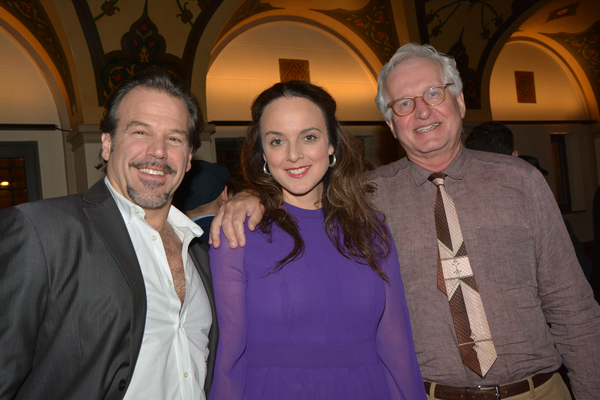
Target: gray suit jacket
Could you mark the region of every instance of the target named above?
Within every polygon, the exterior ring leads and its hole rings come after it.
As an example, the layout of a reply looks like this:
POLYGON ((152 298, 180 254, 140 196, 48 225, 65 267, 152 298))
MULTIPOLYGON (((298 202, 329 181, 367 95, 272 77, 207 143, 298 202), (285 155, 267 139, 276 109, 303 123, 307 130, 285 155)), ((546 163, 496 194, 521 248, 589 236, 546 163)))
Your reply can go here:
MULTIPOLYGON (((126 392, 139 354, 144 331, 146 311, 146 296, 143 278, 131 240, 119 210, 102 179, 84 194, 23 204, 0 211, 0 399, 121 399, 126 392)), ((197 239, 190 244, 189 252, 198 270, 210 299, 213 321, 209 336, 208 374, 205 384, 207 398, 211 386, 218 336, 217 322, 208 255, 197 239)))

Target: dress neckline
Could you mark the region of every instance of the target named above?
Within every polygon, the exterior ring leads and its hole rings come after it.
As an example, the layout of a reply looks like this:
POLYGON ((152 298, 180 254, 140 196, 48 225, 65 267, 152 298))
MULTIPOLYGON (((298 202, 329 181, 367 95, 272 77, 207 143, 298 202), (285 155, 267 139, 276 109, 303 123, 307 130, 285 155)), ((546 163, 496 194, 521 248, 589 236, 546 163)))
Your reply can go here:
POLYGON ((323 215, 322 208, 312 210, 300 208, 285 202, 284 201, 284 206, 288 214, 289 214, 297 218, 314 219, 322 219, 323 215))

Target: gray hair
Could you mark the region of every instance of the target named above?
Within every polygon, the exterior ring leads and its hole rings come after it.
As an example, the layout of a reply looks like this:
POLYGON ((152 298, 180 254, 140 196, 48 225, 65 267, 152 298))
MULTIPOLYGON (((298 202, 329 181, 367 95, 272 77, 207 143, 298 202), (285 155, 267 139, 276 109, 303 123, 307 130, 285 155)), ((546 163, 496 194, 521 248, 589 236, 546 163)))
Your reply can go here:
POLYGON ((437 63, 442 69, 444 76, 445 83, 454 83, 448 88, 457 98, 462 92, 463 86, 461 78, 455 62, 454 58, 439 52, 432 46, 427 44, 423 45, 415 43, 410 43, 400 47, 387 63, 381 68, 378 74, 378 92, 375 101, 379 110, 386 121, 391 121, 393 111, 386 106, 391 100, 386 90, 386 84, 389 74, 401 63, 413 59, 422 58, 431 60, 437 63))

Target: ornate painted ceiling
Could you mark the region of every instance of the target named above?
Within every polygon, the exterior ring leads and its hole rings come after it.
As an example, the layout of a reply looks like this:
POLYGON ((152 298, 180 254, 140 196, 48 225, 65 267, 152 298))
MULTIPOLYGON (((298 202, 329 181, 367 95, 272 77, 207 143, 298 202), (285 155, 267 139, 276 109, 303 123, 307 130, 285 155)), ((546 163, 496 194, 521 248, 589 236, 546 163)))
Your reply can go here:
MULTIPOLYGON (((568 52, 579 64, 594 88, 596 98, 600 103, 600 1, 596 0, 384 0, 192 0, 71 0, 85 38, 92 63, 97 97, 99 107, 121 81, 151 63, 163 66, 176 75, 192 80, 199 44, 208 27, 216 31, 213 48, 240 32, 257 24, 288 20, 312 23, 351 45, 374 73, 393 53, 400 44, 410 41, 429 43, 455 57, 465 84, 465 98, 469 109, 482 109, 482 84, 502 46, 511 36, 528 37, 560 52, 568 52)), ((52 59, 64 84, 72 114, 78 113, 72 70, 67 61, 69 49, 58 37, 52 20, 40 0, 0 0, 0 7, 20 21, 38 40, 52 59)), ((58 10, 60 1, 53 0, 58 10)))
POLYGON ((464 83, 465 98, 468 108, 477 109, 481 107, 481 82, 491 56, 497 55, 499 42, 504 43, 510 34, 523 38, 530 38, 539 41, 542 34, 556 41, 542 40, 547 48, 563 47, 573 54, 595 86, 596 99, 600 102, 600 38, 599 34, 600 18, 600 0, 556 0, 552 1, 530 0, 495 1, 475 0, 441 1, 432 0, 428 1, 415 2, 419 25, 419 34, 422 43, 430 43, 438 49, 452 55, 456 58, 464 83))

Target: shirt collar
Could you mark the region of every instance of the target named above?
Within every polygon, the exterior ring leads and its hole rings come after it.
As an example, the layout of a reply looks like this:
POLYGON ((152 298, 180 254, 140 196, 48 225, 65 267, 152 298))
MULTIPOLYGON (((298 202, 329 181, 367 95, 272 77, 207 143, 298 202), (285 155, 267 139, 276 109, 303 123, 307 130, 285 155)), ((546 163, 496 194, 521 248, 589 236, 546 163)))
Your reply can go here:
MULTIPOLYGON (((115 201, 123 217, 125 224, 127 225, 131 222, 132 218, 137 218, 149 226, 145 219, 145 212, 143 208, 129 200, 115 190, 106 176, 104 181, 108 189, 115 201)), ((200 237, 203 232, 201 228, 175 207, 171 205, 168 213, 167 220, 172 227, 184 233, 187 228, 196 237, 200 237)))
MULTIPOLYGON (((466 170, 466 158, 468 150, 461 145, 459 153, 451 163, 442 171, 449 177, 455 180, 462 180, 466 170)), ((421 167, 413 162, 409 160, 409 169, 413 178, 415 185, 420 186, 428 180, 428 178, 433 172, 421 167)))
POLYGON ((206 214, 208 215, 203 215, 197 216, 193 218, 191 220, 195 222, 205 218, 214 217, 217 215, 215 214, 206 214))

